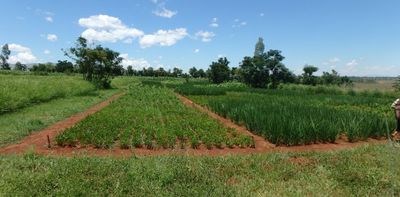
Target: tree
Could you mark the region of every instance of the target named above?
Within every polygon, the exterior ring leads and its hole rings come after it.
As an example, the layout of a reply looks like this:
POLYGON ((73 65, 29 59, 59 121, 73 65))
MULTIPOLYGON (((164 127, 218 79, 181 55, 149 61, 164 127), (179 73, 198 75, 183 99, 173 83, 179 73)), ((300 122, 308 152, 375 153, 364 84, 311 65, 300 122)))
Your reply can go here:
POLYGON ((270 50, 265 54, 263 55, 266 62, 267 67, 270 73, 270 80, 271 82, 270 87, 275 90, 278 86, 280 82, 287 82, 285 81, 291 74, 289 70, 288 70, 282 62, 285 57, 281 55, 281 51, 277 50, 270 50))
POLYGON ((60 59, 55 66, 55 70, 56 72, 67 73, 72 73, 74 71, 74 67, 73 63, 66 60, 61 61, 60 59))
POLYGON ((207 76, 206 72, 202 69, 199 69, 197 72, 199 77, 202 78, 206 78, 207 76))
POLYGON ((194 67, 193 67, 189 69, 189 74, 194 78, 198 78, 199 76, 198 70, 194 67))
POLYGON ((172 76, 175 77, 181 77, 181 76, 183 72, 183 70, 176 67, 173 68, 172 76))
POLYGON ((255 46, 254 56, 262 56, 264 54, 265 46, 263 42, 263 38, 261 37, 259 37, 258 41, 255 46))
POLYGON ((208 76, 211 82, 212 81, 214 83, 219 84, 229 80, 230 72, 229 66, 228 66, 230 62, 228 61, 226 57, 224 58, 219 58, 217 62, 212 62, 212 64, 210 66, 208 76))
POLYGON ((2 50, 0 55, 1 65, 0 64, 1 68, 1 69, 8 70, 12 69, 10 67, 10 66, 7 61, 9 58, 10 53, 11 55, 11 50, 10 52, 8 44, 6 44, 2 46, 2 50))
POLYGON ((55 72, 55 66, 51 63, 41 63, 33 65, 31 69, 29 69, 33 72, 44 74, 51 73, 51 72, 55 72))
POLYGON ((244 57, 244 59, 239 66, 240 68, 240 74, 243 81, 246 84, 256 88, 265 88, 269 81, 269 70, 265 61, 264 57, 260 56, 254 56, 253 58, 249 57, 244 57))
POLYGON ((316 85, 317 83, 317 79, 314 75, 313 77, 313 73, 318 71, 318 67, 317 67, 310 65, 305 65, 303 69, 304 73, 303 74, 303 84, 312 85, 316 85))
POLYGON ((19 61, 17 62, 16 63, 14 67, 14 70, 23 71, 24 71, 28 68, 27 67, 26 65, 21 63, 19 61))
POLYGON ((126 72, 127 76, 133 76, 135 72, 134 71, 132 66, 128 66, 126 72))
POLYGON ((76 46, 65 51, 65 55, 69 57, 74 60, 79 67, 84 79, 92 82, 99 88, 111 88, 111 78, 116 75, 120 75, 123 72, 120 65, 122 59, 119 55, 119 53, 112 50, 108 48, 103 48, 100 44, 93 48, 88 47, 86 38, 79 37, 77 41, 76 46))

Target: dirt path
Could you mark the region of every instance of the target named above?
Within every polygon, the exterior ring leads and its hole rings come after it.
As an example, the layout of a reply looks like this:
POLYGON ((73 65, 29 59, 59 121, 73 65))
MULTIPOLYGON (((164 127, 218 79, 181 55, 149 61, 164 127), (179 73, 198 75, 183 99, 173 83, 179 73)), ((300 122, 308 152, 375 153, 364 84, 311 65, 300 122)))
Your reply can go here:
POLYGON ((92 147, 58 147, 53 143, 55 136, 67 128, 71 127, 88 116, 100 110, 116 99, 124 94, 120 93, 113 96, 109 99, 91 108, 84 112, 75 115, 65 120, 60 121, 53 125, 41 131, 36 132, 22 140, 20 143, 14 144, 0 149, 0 154, 22 154, 29 150, 31 150, 38 154, 62 156, 100 156, 127 157, 137 155, 166 155, 215 156, 235 154, 250 154, 270 152, 290 152, 313 151, 324 151, 345 149, 367 144, 382 144, 388 142, 384 140, 369 139, 365 141, 350 143, 343 140, 339 140, 335 143, 304 145, 306 146, 293 146, 289 147, 281 146, 276 146, 263 138, 252 133, 245 128, 237 125, 228 119, 224 118, 197 104, 185 97, 177 94, 177 96, 186 106, 194 108, 216 119, 228 127, 233 128, 242 133, 253 137, 255 144, 255 148, 226 148, 222 149, 214 148, 210 150, 203 145, 198 149, 193 149, 189 148, 183 149, 178 148, 172 149, 165 149, 151 150, 142 148, 126 149, 121 149, 118 147, 111 149, 99 149, 92 147), (48 148, 47 135, 51 139, 52 148, 48 148))
POLYGON ((72 116, 69 118, 60 121, 40 131, 35 132, 29 136, 23 139, 21 142, 4 147, 0 149, 0 154, 9 153, 17 153, 24 152, 28 149, 34 147, 37 149, 43 149, 43 148, 47 149, 48 143, 48 136, 52 141, 57 135, 57 134, 68 128, 72 127, 74 125, 78 122, 90 115, 100 110, 105 107, 125 93, 119 93, 114 95, 108 99, 92 107, 85 111, 72 116))

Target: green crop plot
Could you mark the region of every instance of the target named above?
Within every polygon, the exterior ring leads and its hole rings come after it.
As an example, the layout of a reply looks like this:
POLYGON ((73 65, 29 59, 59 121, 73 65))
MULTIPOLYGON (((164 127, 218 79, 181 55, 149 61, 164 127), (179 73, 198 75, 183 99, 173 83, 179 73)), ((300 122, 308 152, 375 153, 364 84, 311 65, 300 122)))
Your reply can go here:
POLYGON ((394 128, 394 122, 392 119, 392 112, 387 104, 391 102, 391 98, 384 95, 377 97, 372 94, 367 94, 359 93, 352 95, 347 94, 347 92, 335 92, 334 94, 326 90, 315 90, 318 92, 313 92, 287 89, 275 90, 264 90, 247 88, 243 91, 239 89, 233 84, 227 84, 218 90, 218 86, 207 86, 193 85, 194 88, 190 88, 190 85, 182 85, 176 88, 177 92, 187 95, 191 95, 190 98, 201 104, 208 106, 211 110, 240 124, 244 125, 253 132, 264 137, 275 144, 296 145, 330 142, 335 142, 340 134, 345 134, 350 142, 371 138, 378 138, 386 136, 387 132, 387 128, 394 128), (388 127, 385 125, 388 121, 388 127))
POLYGON ((183 147, 190 146, 195 149, 204 144, 208 148, 218 147, 217 148, 240 146, 241 147, 248 147, 253 146, 254 142, 250 137, 238 133, 232 129, 226 128, 215 120, 211 119, 208 115, 187 107, 182 104, 171 90, 164 88, 137 85, 133 84, 128 89, 127 94, 111 104, 104 109, 87 118, 73 127, 67 130, 56 138, 57 143, 62 146, 91 145, 100 148, 108 148, 112 147, 116 144, 122 148, 136 148, 145 147, 150 149, 159 148, 174 148, 178 144, 183 147))

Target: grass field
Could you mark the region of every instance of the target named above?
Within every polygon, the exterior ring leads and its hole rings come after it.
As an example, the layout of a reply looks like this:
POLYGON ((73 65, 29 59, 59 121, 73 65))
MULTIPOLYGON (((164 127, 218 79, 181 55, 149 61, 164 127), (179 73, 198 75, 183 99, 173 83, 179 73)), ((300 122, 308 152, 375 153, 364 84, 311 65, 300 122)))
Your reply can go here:
POLYGON ((77 76, 47 76, 25 75, 0 75, 0 114, 13 111, 28 106, 38 103, 45 102, 58 98, 63 98, 80 95, 85 95, 94 91, 95 87, 90 83, 77 76))
POLYGON ((212 119, 207 115, 185 106, 178 99, 172 91, 166 88, 161 88, 131 84, 126 95, 111 104, 101 111, 87 118, 72 128, 67 130, 56 138, 58 144, 62 146, 91 145, 100 148, 112 148, 118 140, 121 148, 138 148, 145 147, 149 149, 160 148, 175 148, 178 140, 181 147, 189 146, 193 148, 197 148, 203 144, 210 149, 214 147, 218 148, 239 146, 242 147, 248 147, 253 146, 253 142, 251 138, 235 131, 236 130, 226 128, 216 121, 212 119))
POLYGON ((58 158, 39 156, 28 154, 22 157, 18 156, 0 156, 0 163, 0 195, 26 195, 85 196, 90 195, 133 196, 396 196, 400 195, 400 169, 397 165, 400 161, 399 151, 387 145, 376 145, 362 147, 352 150, 316 153, 278 153, 234 156, 214 157, 169 156, 149 157, 134 157, 127 159, 99 158, 58 158))

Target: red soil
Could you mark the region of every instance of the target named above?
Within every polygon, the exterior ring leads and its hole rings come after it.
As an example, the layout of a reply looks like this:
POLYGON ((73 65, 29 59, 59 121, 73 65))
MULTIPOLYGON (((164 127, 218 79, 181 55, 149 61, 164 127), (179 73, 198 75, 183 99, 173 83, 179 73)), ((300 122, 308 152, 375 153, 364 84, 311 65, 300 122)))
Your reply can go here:
POLYGON ((47 155, 70 156, 104 156, 127 157, 137 155, 186 155, 197 156, 201 155, 210 156, 215 156, 235 154, 248 154, 270 152, 288 152, 311 151, 326 151, 350 148, 365 144, 381 144, 386 143, 386 140, 379 140, 371 139, 354 143, 350 143, 340 139, 335 143, 319 144, 285 147, 287 146, 276 146, 263 138, 252 133, 245 128, 234 123, 228 119, 224 118, 197 104, 185 97, 177 94, 177 96, 186 106, 194 108, 216 119, 226 126, 235 129, 239 132, 253 137, 255 144, 255 148, 224 148, 222 149, 214 148, 210 150, 203 146, 201 146, 197 149, 186 148, 164 149, 160 149, 152 150, 143 148, 123 149, 116 147, 112 149, 99 149, 92 147, 60 147, 54 144, 53 139, 61 132, 67 128, 69 128, 81 120, 107 106, 109 103, 123 95, 122 92, 101 103, 91 108, 84 112, 75 115, 65 120, 63 120, 41 131, 36 132, 24 139, 19 143, 0 148, 0 154, 22 154, 29 150, 39 154, 47 155), (51 148, 48 147, 48 135, 51 142, 51 148))

